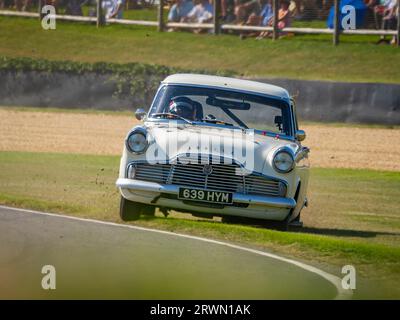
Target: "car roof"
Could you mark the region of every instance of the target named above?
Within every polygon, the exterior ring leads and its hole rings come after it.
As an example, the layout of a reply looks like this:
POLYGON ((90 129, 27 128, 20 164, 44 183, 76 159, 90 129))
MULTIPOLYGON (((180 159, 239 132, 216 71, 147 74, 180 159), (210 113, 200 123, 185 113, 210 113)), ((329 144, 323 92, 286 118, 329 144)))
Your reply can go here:
POLYGON ((290 96, 287 90, 277 86, 259 82, 255 81, 226 77, 208 75, 198 74, 173 74, 164 79, 161 83, 168 84, 181 84, 196 85, 216 87, 226 89, 240 90, 249 92, 260 93, 280 98, 285 100, 289 100, 290 96))

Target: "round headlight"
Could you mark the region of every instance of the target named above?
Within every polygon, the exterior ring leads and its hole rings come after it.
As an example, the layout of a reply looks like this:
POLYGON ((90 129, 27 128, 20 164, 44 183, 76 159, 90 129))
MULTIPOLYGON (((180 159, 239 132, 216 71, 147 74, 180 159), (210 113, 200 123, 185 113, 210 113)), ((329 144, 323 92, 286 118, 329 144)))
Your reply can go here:
POLYGON ((294 164, 294 160, 292 155, 289 152, 285 151, 279 151, 279 153, 278 151, 274 157, 273 162, 273 163, 275 170, 281 173, 286 173, 290 172, 293 168, 294 164))
POLYGON ((143 153, 146 149, 148 144, 147 141, 146 137, 143 133, 139 132, 133 132, 128 136, 127 141, 127 146, 130 151, 136 153, 143 153))

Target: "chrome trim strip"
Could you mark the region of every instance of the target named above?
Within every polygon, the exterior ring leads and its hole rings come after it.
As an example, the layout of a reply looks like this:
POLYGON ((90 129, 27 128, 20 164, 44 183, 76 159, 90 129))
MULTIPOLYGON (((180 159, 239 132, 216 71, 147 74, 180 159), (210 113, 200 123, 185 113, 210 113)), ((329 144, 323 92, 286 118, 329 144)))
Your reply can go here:
MULTIPOLYGON (((145 191, 174 194, 177 195, 179 192, 179 186, 173 185, 166 185, 150 182, 141 181, 133 179, 119 178, 116 182, 116 186, 122 189, 132 189, 136 190, 145 191)), ((240 193, 233 193, 233 202, 245 203, 275 207, 284 208, 293 208, 296 206, 296 202, 293 198, 270 197, 259 196, 242 194, 240 193)))

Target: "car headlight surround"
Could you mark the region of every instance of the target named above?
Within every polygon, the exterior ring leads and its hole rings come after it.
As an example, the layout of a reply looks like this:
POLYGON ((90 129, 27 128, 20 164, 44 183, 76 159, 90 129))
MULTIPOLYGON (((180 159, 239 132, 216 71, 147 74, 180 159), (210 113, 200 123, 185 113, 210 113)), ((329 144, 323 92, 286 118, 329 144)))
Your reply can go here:
POLYGON ((133 130, 128 136, 126 140, 126 145, 129 151, 138 154, 144 153, 146 150, 148 146, 147 136, 145 131, 139 130, 133 130))
POLYGON ((293 170, 295 163, 293 155, 287 150, 283 149, 276 152, 274 156, 272 161, 274 169, 278 172, 281 173, 288 173, 293 170))

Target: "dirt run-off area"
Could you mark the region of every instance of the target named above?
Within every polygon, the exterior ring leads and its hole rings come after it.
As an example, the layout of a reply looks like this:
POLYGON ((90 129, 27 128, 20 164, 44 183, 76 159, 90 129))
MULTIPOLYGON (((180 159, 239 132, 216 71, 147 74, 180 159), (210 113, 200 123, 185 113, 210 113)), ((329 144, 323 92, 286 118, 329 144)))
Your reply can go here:
MULTIPOLYGON (((0 151, 62 152, 67 153, 117 155, 121 154, 124 139, 129 129, 138 123, 134 116, 130 116, 125 113, 105 113, 91 112, 87 113, 43 111, 31 111, 27 109, 0 108, 0 151)), ((312 166, 330 168, 364 168, 380 170, 400 171, 400 129, 379 128, 354 126, 340 126, 317 124, 309 124, 301 127, 307 132, 307 138, 303 144, 311 148, 310 159, 312 166)))

